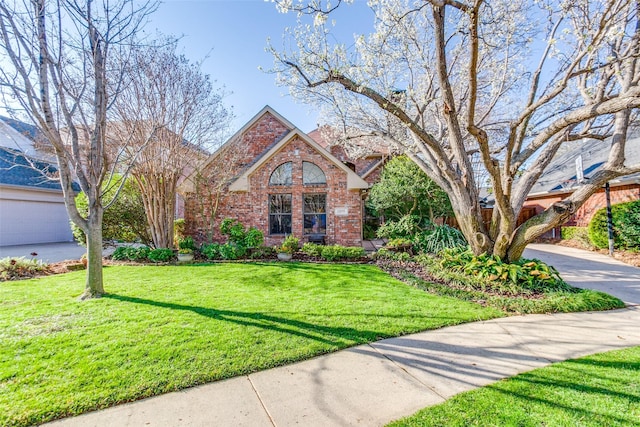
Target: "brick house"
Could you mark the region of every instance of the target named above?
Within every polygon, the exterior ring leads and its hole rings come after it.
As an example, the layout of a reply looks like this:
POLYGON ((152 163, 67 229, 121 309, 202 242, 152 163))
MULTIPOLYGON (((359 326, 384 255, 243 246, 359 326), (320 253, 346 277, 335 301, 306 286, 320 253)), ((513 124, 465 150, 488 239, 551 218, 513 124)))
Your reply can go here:
MULTIPOLYGON (((609 140, 602 141, 596 140, 576 141, 565 144, 564 151, 558 153, 531 191, 524 204, 524 209, 535 210, 535 214, 541 213, 553 204, 566 198, 580 185, 576 164, 581 164, 585 182, 592 175, 598 171, 607 160, 610 146, 609 140)), ((616 178, 610 182, 610 194, 611 204, 615 204, 640 199, 640 173, 616 178)), ((603 188, 589 198, 572 216, 564 225, 586 227, 597 210, 606 207, 605 190, 603 188)), ((640 164, 640 135, 636 134, 628 137, 625 154, 627 164, 640 164)), ((559 230, 552 230, 546 238, 559 238, 559 230)))
POLYGON ((186 232, 200 242, 225 240, 219 231, 220 222, 226 218, 236 219, 246 225, 255 227, 264 232, 266 245, 280 244, 285 236, 292 234, 304 241, 321 237, 328 244, 339 244, 347 246, 359 246, 362 242, 363 199, 370 184, 351 168, 267 105, 213 154, 198 171, 192 173, 179 188, 185 199, 185 220, 186 232))

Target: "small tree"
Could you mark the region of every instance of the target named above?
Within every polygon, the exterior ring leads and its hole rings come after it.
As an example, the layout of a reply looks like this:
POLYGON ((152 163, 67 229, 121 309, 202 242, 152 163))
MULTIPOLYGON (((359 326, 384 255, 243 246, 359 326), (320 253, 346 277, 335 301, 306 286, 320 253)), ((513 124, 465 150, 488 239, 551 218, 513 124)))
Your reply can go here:
POLYGON ((114 136, 121 141, 127 141, 127 153, 133 164, 131 173, 140 188, 154 246, 158 248, 169 248, 173 246, 173 226, 177 185, 181 177, 190 174, 199 163, 210 154, 207 150, 228 124, 232 114, 223 106, 223 92, 215 89, 209 77, 201 72, 199 63, 193 64, 177 52, 177 40, 166 39, 149 46, 136 49, 130 68, 129 76, 131 80, 117 103, 119 122, 114 136))
POLYGON ((88 265, 84 292, 81 298, 100 297, 104 292, 102 270, 102 222, 104 205, 102 187, 105 177, 114 170, 108 161, 107 118, 124 77, 129 48, 144 19, 155 9, 155 3, 118 0, 104 2, 63 0, 52 2, 41 0, 0 1, 0 50, 3 61, 0 70, 0 84, 7 106, 17 102, 24 112, 42 133, 55 152, 66 207, 70 218, 87 235, 88 265), (80 215, 74 202, 73 180, 76 180, 87 197, 88 213, 86 217, 80 215))
POLYGON ((406 215, 415 215, 429 219, 432 223, 435 218, 447 217, 453 215, 452 208, 446 193, 431 180, 415 163, 405 156, 399 156, 392 159, 385 165, 378 183, 374 184, 370 191, 369 197, 367 201, 368 206, 387 219, 397 220, 406 215))

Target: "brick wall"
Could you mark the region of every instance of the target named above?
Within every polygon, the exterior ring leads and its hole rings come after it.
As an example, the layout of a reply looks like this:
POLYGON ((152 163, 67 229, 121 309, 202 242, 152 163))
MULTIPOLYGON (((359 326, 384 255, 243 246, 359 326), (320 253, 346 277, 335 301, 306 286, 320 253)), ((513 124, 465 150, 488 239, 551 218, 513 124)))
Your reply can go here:
MULTIPOLYGON (((226 187, 218 194, 213 194, 202 186, 212 186, 214 181, 202 182, 196 192, 187 195, 185 211, 186 231, 199 242, 214 241, 221 242, 226 239, 219 234, 219 225, 223 218, 235 218, 247 226, 252 226, 262 230, 265 235, 265 244, 272 246, 281 243, 284 237, 280 235, 269 236, 269 195, 281 193, 292 194, 292 233, 303 241, 303 194, 322 193, 327 194, 326 205, 326 240, 328 244, 339 244, 347 246, 361 246, 362 214, 362 203, 360 191, 351 191, 347 189, 347 173, 330 161, 301 139, 296 137, 285 144, 283 148, 257 169, 249 178, 250 192, 228 192, 226 187), (302 185, 302 161, 312 162, 322 169, 327 179, 326 185, 302 185), (288 161, 292 162, 293 186, 269 186, 269 179, 274 169, 288 161), (336 216, 336 208, 346 208, 348 216, 336 216), (213 221, 209 220, 214 209, 213 221)), ((240 163, 251 164, 254 155, 258 155, 282 137, 283 126, 278 126, 278 121, 270 115, 264 115, 240 140, 248 149, 247 161, 240 163)), ((222 156, 211 164, 210 168, 215 169, 219 164, 232 163, 222 156)))
MULTIPOLYGON (((606 207, 605 189, 601 189, 587 200, 564 225, 586 227, 597 210, 606 207)), ((640 199, 640 185, 629 185, 613 187, 610 190, 611 204, 615 204, 640 199)), ((536 213, 541 213, 554 203, 566 198, 570 193, 557 195, 528 199, 523 206, 536 207, 536 213)))

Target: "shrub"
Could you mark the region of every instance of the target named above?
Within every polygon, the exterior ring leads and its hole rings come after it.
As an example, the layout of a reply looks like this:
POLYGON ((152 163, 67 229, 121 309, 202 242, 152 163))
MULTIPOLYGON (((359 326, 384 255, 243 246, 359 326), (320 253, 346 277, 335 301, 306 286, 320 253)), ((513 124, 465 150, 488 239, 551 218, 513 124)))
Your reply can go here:
POLYGON ((196 248, 196 246, 194 240, 191 236, 188 236, 183 238, 183 239, 179 241, 178 246, 179 249, 189 249, 192 253, 196 248))
MULTIPOLYGON (((622 249, 630 249, 640 247, 640 200, 616 204, 611 207, 614 232, 614 247, 622 249)), ((588 228, 589 239, 593 245, 599 248, 608 248, 608 238, 607 217, 606 208, 602 208, 595 213, 590 222, 588 228)))
POLYGON ((405 247, 409 247, 413 245, 413 243, 411 239, 405 238, 396 238, 389 240, 386 245, 387 248, 391 249, 395 249, 405 247))
POLYGON ((38 273, 47 271, 48 267, 47 264, 35 259, 27 259, 23 257, 15 258, 6 257, 8 258, 0 259, 0 281, 6 281, 32 277, 38 273))
MULTIPOLYGON (((102 227, 104 241, 112 240, 128 242, 139 241, 146 245, 151 245, 152 241, 140 192, 135 182, 130 178, 125 181, 116 200, 104 211, 102 227)), ((104 194, 103 199, 106 203, 112 200, 120 186, 119 181, 123 178, 119 177, 115 182, 105 183, 103 187, 104 194)), ((85 193, 80 193, 75 199, 76 206, 83 217, 88 216, 88 202, 85 193)), ((75 239, 82 245, 86 245, 86 237, 81 229, 71 221, 71 228, 75 239)))
POLYGON ((411 239, 415 234, 422 230, 420 224, 422 221, 420 217, 413 215, 406 215, 395 221, 389 221, 379 227, 377 233, 378 237, 391 239, 396 238, 407 238, 411 239))
POLYGON ((253 259, 258 259, 267 258, 272 256, 275 254, 275 250, 268 246, 264 246, 262 245, 255 248, 252 248, 251 251, 250 258, 253 259))
POLYGON ((563 226, 561 230, 561 238, 564 240, 571 240, 579 243, 586 247, 592 247, 591 241, 590 241, 587 227, 583 227, 563 226))
POLYGON ((619 235, 622 244, 626 249, 639 248, 640 246, 640 200, 624 203, 624 208, 618 225, 619 235))
POLYGON ((153 262, 168 262, 174 258, 174 253, 172 249, 166 248, 158 248, 150 251, 148 255, 149 260, 153 262))
POLYGON ((389 250, 383 247, 373 254, 373 259, 387 259, 397 261, 408 261, 413 257, 407 252, 397 252, 389 250))
MULTIPOLYGON (((588 233, 590 242, 597 248, 608 248, 608 233, 607 214, 606 207, 597 211, 592 218, 588 226, 588 233)), ((614 205, 612 208, 612 213, 614 228, 614 247, 620 247, 620 241, 615 230, 615 224, 619 222, 617 217, 618 215, 618 205, 614 205)))
POLYGON ((264 242, 264 237, 263 232, 253 227, 251 227, 246 233, 244 237, 244 245, 248 248, 257 248, 261 246, 264 242))
POLYGON ((533 292, 560 291, 568 291, 572 288, 563 281, 555 268, 537 260, 522 259, 512 264, 502 262, 500 258, 494 255, 483 254, 476 257, 469 249, 463 250, 456 248, 440 251, 440 266, 449 269, 493 281, 498 281, 515 285, 533 292))
POLYGON ((148 260, 150 248, 146 246, 136 247, 124 246, 120 246, 114 251, 112 255, 112 259, 117 260, 126 260, 139 262, 148 260))
POLYGON ((210 260, 219 259, 221 258, 220 249, 220 244, 216 243, 212 243, 210 244, 206 244, 201 247, 200 251, 206 258, 210 260))
POLYGON ((276 251, 280 253, 287 253, 292 254, 299 249, 299 239, 293 235, 290 235, 286 237, 281 245, 275 248, 276 251))
POLYGON ((246 254, 247 250, 244 246, 239 246, 232 243, 226 243, 219 246, 220 258, 227 260, 236 260, 243 257, 246 254))
POLYGON ((436 254, 445 249, 460 247, 467 248, 467 242, 461 231, 445 224, 446 225, 436 225, 430 230, 419 233, 414 237, 414 245, 418 252, 436 254))
POLYGON ((363 257, 366 253, 362 247, 345 247, 340 245, 322 246, 321 257, 329 261, 333 261, 343 259, 355 259, 363 257))
POLYGON ((323 245, 316 244, 311 242, 306 242, 302 247, 301 251, 307 255, 315 257, 320 257, 322 253, 323 245))
POLYGON ((246 248, 253 248, 261 246, 264 241, 264 235, 261 231, 251 226, 247 231, 243 224, 237 220, 226 218, 221 222, 220 229, 222 234, 228 236, 228 241, 226 242, 234 245, 237 249, 238 253, 242 253, 242 257, 246 252, 246 248))

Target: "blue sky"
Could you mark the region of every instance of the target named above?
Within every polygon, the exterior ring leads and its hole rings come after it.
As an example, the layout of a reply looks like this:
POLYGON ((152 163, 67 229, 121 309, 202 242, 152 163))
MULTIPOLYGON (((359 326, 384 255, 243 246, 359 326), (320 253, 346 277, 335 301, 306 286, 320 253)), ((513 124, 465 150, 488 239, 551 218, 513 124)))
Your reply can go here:
MULTIPOLYGON (((236 117, 231 130, 237 130, 267 104, 272 107, 304 132, 308 132, 316 128, 318 118, 315 110, 303 104, 297 103, 288 94, 287 88, 275 86, 275 76, 259 70, 259 66, 269 70, 273 63, 272 55, 264 51, 269 37, 275 47, 282 46, 284 27, 295 27, 296 15, 278 13, 274 4, 263 0, 165 0, 151 18, 145 30, 153 34, 156 29, 164 33, 182 37, 180 44, 186 56, 193 61, 198 61, 208 55, 202 70, 232 93, 226 98, 226 104, 232 106, 236 117)), ((365 0, 356 0, 354 5, 344 6, 335 16, 339 38, 346 42, 352 42, 354 33, 367 31, 372 25, 372 13, 367 9, 365 0)))

